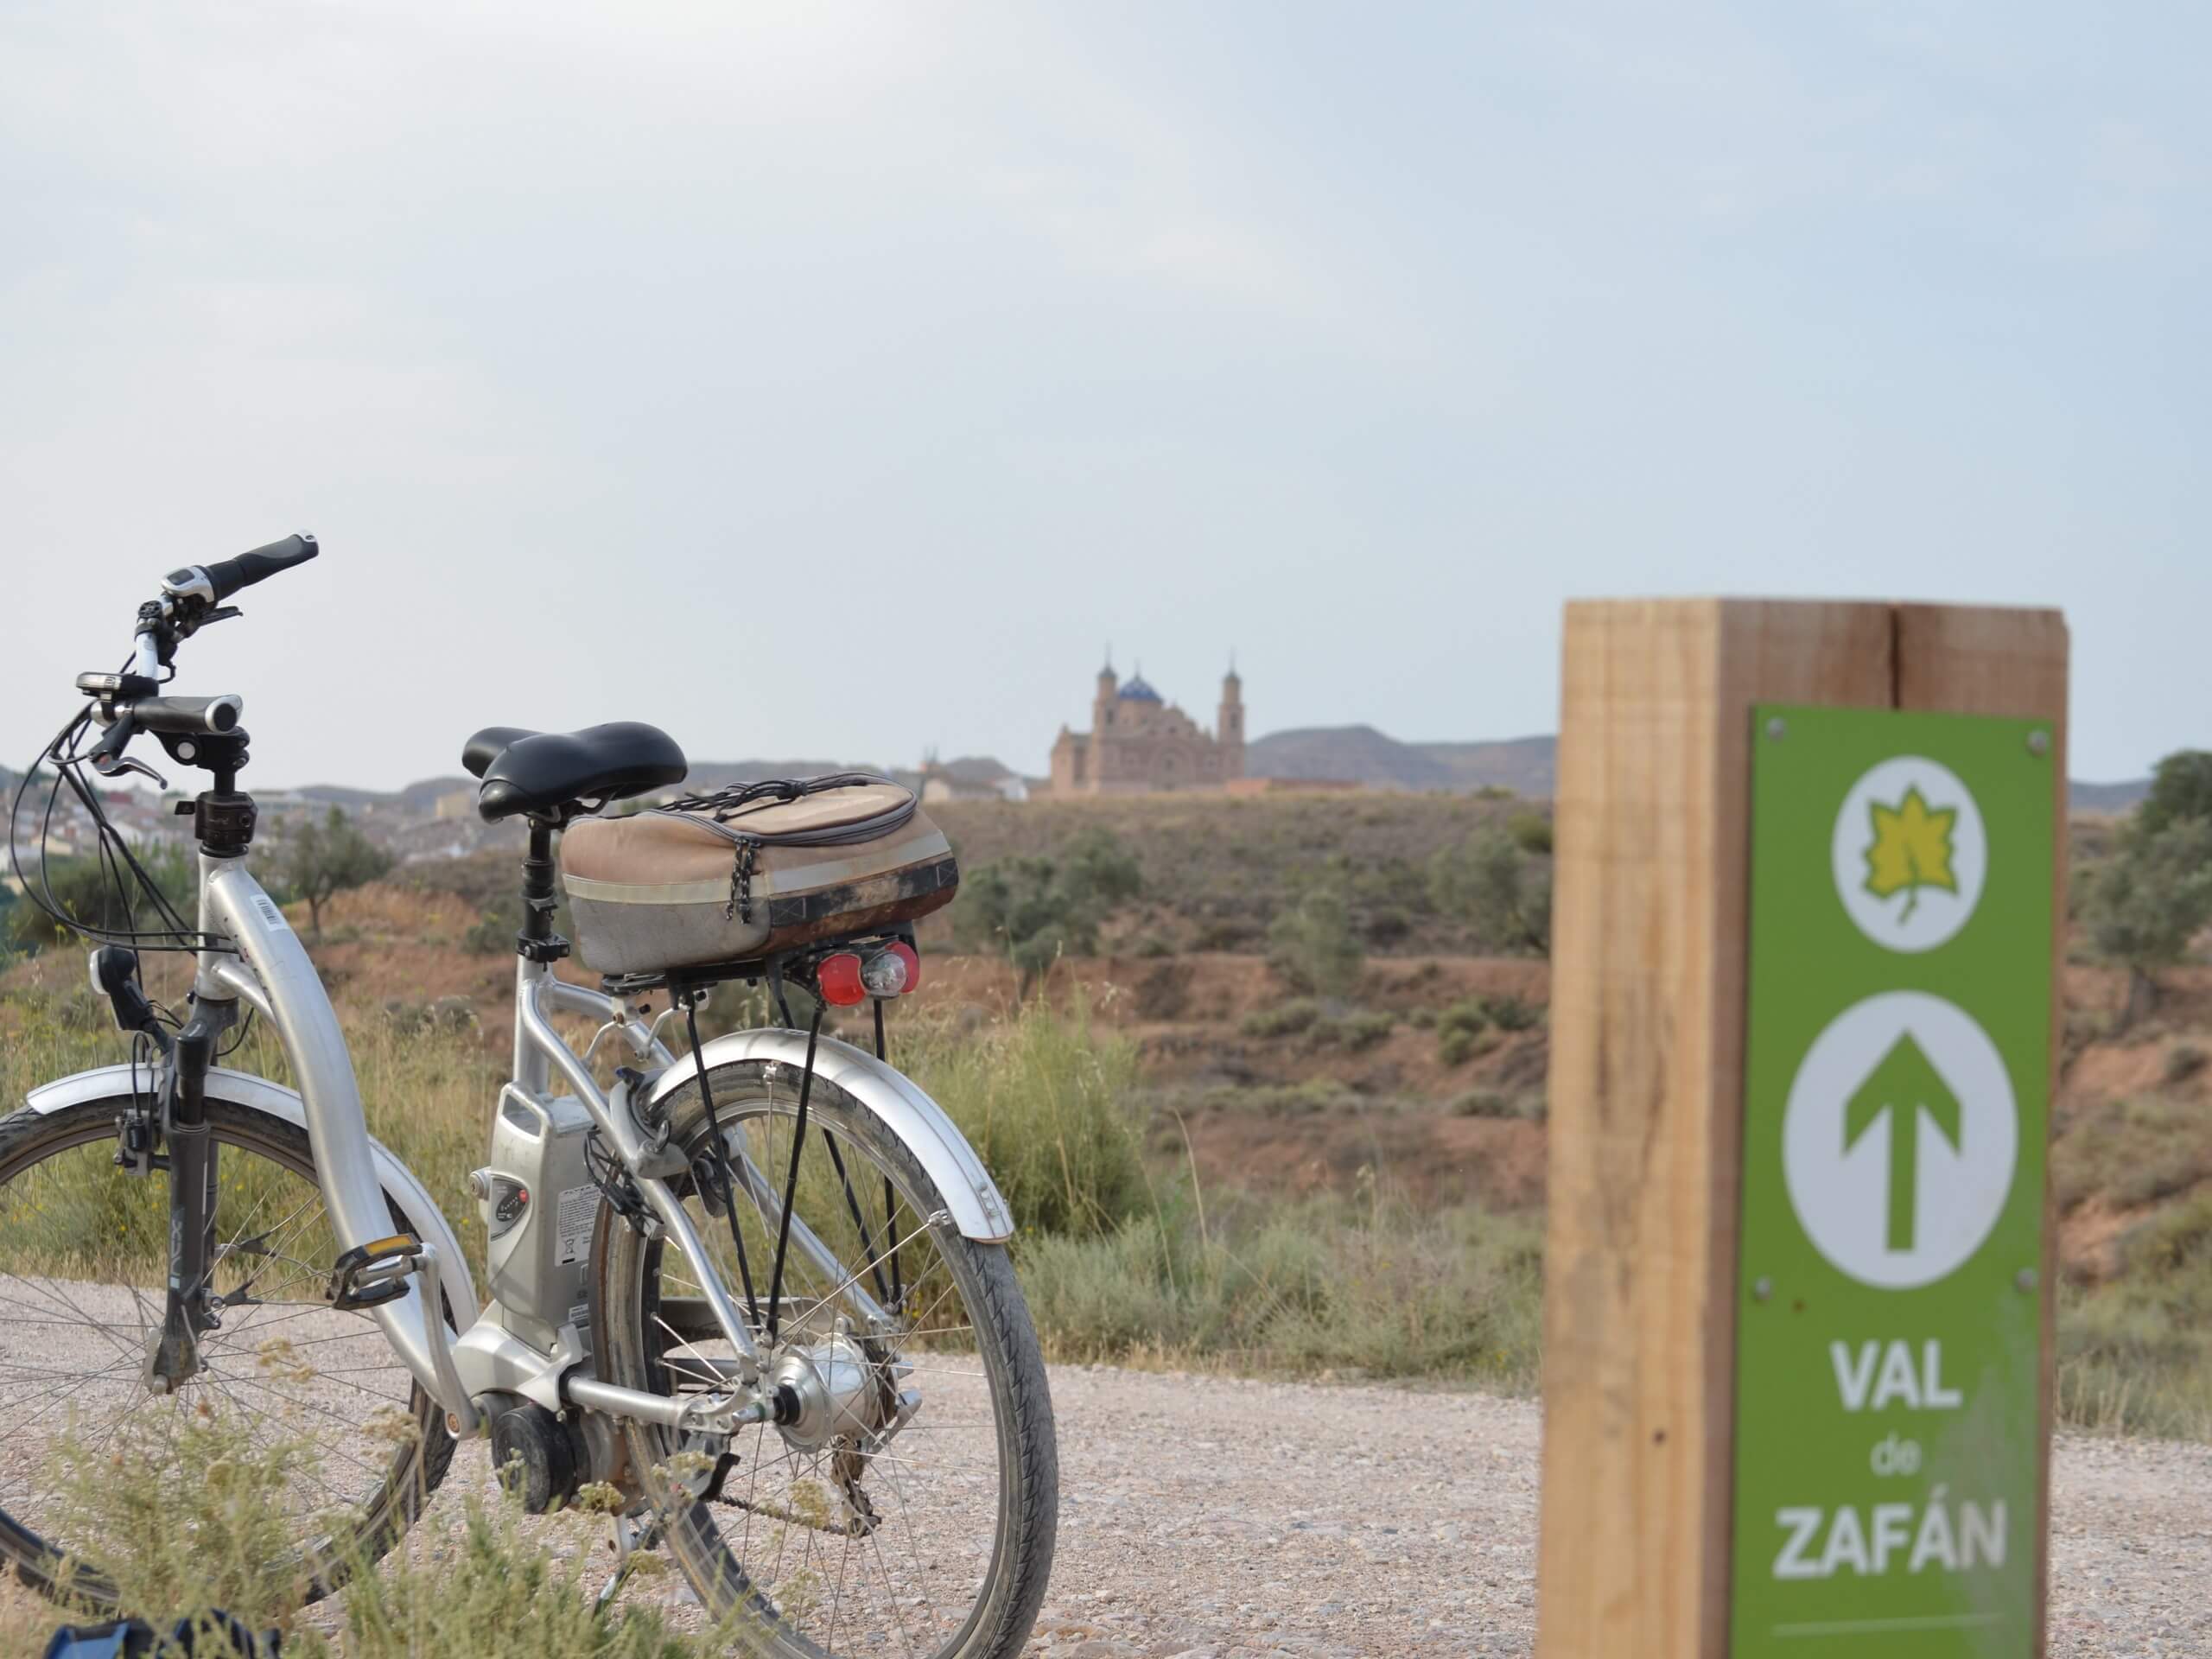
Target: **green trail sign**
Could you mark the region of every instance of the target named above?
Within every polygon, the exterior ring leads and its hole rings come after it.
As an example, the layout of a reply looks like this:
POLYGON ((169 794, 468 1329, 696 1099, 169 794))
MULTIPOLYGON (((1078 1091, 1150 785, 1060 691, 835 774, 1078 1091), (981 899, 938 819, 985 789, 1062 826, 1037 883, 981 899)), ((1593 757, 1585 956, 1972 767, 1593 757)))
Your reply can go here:
POLYGON ((1732 1658, 2030 1659, 2034 1638, 2041 1454, 2042 1242, 2053 936, 2054 789, 2047 722, 1887 711, 1770 706, 1756 710, 1732 1586, 1732 1658))

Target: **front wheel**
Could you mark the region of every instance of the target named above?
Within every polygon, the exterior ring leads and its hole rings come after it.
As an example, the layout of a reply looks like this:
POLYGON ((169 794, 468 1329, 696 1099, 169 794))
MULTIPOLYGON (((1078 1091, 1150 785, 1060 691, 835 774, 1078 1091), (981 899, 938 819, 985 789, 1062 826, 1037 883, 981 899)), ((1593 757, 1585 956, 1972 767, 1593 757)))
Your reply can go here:
MULTIPOLYGON (((127 1505, 86 1499, 109 1462, 141 1478, 139 1459, 175 1452, 181 1429, 220 1425, 224 1446, 286 1471, 263 1519, 264 1569, 312 1601, 389 1548, 444 1477, 454 1448, 442 1414, 394 1355, 372 1317, 328 1308, 321 1292, 335 1249, 305 1131, 288 1120, 209 1094, 207 1107, 218 1183, 213 1285, 222 1306, 199 1343, 200 1370, 175 1393, 153 1393, 143 1377, 148 1347, 160 1331, 169 1260, 167 1175, 130 1176, 114 1166, 118 1119, 134 1106, 127 1096, 75 1104, 46 1115, 26 1107, 0 1120, 0 1558, 44 1593, 65 1585, 71 1599, 111 1610, 117 1594, 107 1565, 145 1547, 127 1505), (55 1479, 69 1465, 81 1471, 75 1481, 55 1479)), ((396 1229, 416 1225, 396 1198, 389 1200, 396 1229)))
MULTIPOLYGON (((594 1249, 597 1356, 607 1381, 666 1395, 719 1389, 734 1355, 699 1311, 700 1275, 714 1272, 749 1313, 766 1374, 794 1383, 808 1410, 797 1424, 745 1427, 724 1448, 635 1421, 625 1427, 631 1460, 647 1491, 667 1493, 680 1481, 691 1499, 661 1500, 670 1547, 712 1618, 736 1624, 747 1648, 780 1656, 898 1655, 913 1659, 1013 1659, 1033 1627, 1050 1572, 1057 1522, 1057 1452, 1046 1379, 1038 1343, 1004 1246, 965 1239, 943 1217, 943 1198, 918 1162, 861 1103, 817 1077, 810 1094, 792 1211, 836 1259, 836 1268, 791 1249, 779 1300, 770 1300, 777 1231, 798 1123, 796 1078, 772 1064, 741 1061, 709 1073, 725 1145, 768 1179, 736 1199, 742 1270, 721 1189, 711 1177, 678 1187, 710 1261, 696 1264, 602 1208, 594 1249), (891 1316, 874 1331, 854 1314, 853 1284, 891 1316)), ((712 1169, 709 1127, 695 1080, 668 1103, 673 1137, 701 1172, 712 1169)))

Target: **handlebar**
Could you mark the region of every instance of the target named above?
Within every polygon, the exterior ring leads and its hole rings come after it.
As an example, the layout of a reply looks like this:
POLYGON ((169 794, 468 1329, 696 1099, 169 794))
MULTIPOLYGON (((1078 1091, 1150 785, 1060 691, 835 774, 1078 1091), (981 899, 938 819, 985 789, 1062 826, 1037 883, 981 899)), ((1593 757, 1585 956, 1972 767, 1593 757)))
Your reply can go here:
POLYGON ((243 711, 242 699, 234 693, 208 697, 143 697, 119 706, 118 713, 128 713, 139 730, 182 735, 219 734, 236 728, 243 711))
POLYGON ((313 534, 301 532, 207 568, 218 601, 280 572, 315 559, 321 550, 313 534))
POLYGON ((312 560, 319 555, 319 545, 312 532, 301 532, 226 560, 204 566, 186 567, 172 572, 164 579, 164 589, 175 597, 196 597, 217 605, 241 590, 282 571, 312 560))
POLYGON ((236 730, 243 710, 242 698, 232 693, 210 697, 181 697, 149 696, 105 702, 100 717, 107 721, 107 729, 87 756, 104 776, 112 776, 122 765, 121 755, 134 736, 142 732, 177 736, 220 735, 236 730))
POLYGON ((223 602, 246 588, 319 556, 320 546, 312 533, 300 532, 222 562, 179 568, 162 578, 162 598, 141 606, 130 660, 120 673, 80 675, 78 688, 97 702, 92 715, 106 729, 86 757, 104 776, 141 767, 122 757, 131 739, 142 730, 168 737, 221 736, 237 730, 243 703, 236 696, 191 698, 152 695, 171 664, 177 644, 207 624, 239 614, 223 602))

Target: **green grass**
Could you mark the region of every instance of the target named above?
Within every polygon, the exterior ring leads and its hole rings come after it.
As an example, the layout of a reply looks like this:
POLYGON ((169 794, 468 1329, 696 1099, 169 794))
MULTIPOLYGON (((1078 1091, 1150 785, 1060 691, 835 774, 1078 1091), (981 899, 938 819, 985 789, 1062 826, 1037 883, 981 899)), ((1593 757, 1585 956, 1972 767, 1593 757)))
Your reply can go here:
POLYGON ((978 1153, 1027 1232, 1084 1236, 1110 1232, 1151 1205, 1154 1185, 1143 1161, 1140 1120, 1134 1103, 1138 1056, 1128 1039, 1096 1028, 1080 997, 1063 1014, 1033 1001, 1010 1020, 972 1028, 962 1021, 896 1026, 891 1056, 947 1109, 978 1153))
MULTIPOLYGON (((455 1227, 475 1274, 483 1274, 483 1232, 465 1187, 466 1176, 482 1159, 493 1103, 506 1071, 502 1059, 487 1052, 473 1032, 389 1015, 380 1009, 348 1021, 347 1036, 369 1128, 423 1179, 455 1227)), ((88 1149, 52 1172, 69 1192, 41 1192, 41 1227, 33 1234, 0 1215, 0 1246, 14 1270, 116 1268, 139 1247, 157 1247, 166 1225, 158 1185, 120 1179, 88 1149)), ((37 1084, 128 1058, 130 1047, 86 990, 18 992, 0 1000, 0 1110, 13 1109, 37 1084)), ((281 1046, 264 1022, 255 1020, 220 1065, 291 1085, 281 1046)), ((224 1205, 250 1207, 261 1194, 251 1188, 225 1189, 224 1205)), ((238 1173, 251 1181, 273 1173, 258 1160, 239 1160, 238 1173)))
MULTIPOLYGON (((1541 1280, 1534 1224, 1467 1207, 1425 1213, 1387 1193, 1293 1202, 1195 1186, 1172 1126, 1147 1149, 1154 1101, 1138 1090, 1136 1052, 1126 1039, 1093 1026, 1081 1005, 1059 1013, 1036 1002, 1003 1023, 893 1019, 893 1055, 944 1103, 991 1167, 1021 1227, 1014 1249, 1041 1338, 1054 1357, 1284 1372, 1434 1378, 1517 1391, 1535 1386, 1541 1280)), ((2168 1202, 2123 1243, 2121 1272, 2109 1283, 2064 1293, 2058 1329, 2060 1417, 2074 1427, 2212 1440, 2212 1194, 2168 1202)), ((378 1011, 348 1028, 372 1129, 431 1186, 480 1269, 480 1229, 461 1183, 477 1161, 503 1065, 472 1033, 391 1020, 378 1011)), ((2154 1096, 2069 1129, 2055 1162, 2061 1192, 2113 1189, 2153 1203, 2202 1176, 2183 1128, 2205 1109, 2154 1096), (2106 1167, 2104 1152, 2123 1150, 2127 1167, 2106 1167)), ((32 1083, 123 1057, 123 1045, 84 993, 0 999, 0 1099, 17 1100, 32 1083)), ((86 1160, 82 1213, 39 1246, 76 1259, 99 1255, 120 1181, 86 1160)), ((1332 1084, 1231 1093, 1221 1103, 1295 1114, 1335 1103, 1332 1084)), ((229 1063, 283 1080, 282 1056, 258 1033, 229 1063)), ((1471 1093, 1457 1109, 1484 1116, 1529 1110, 1517 1096, 1471 1093)), ((12 1262, 35 1241, 0 1234, 12 1262)), ((1495 1005, 1478 1029, 1497 1029, 1495 1005)))
POLYGON ((1024 1238, 1017 1253, 1026 1293, 1050 1357, 1062 1360, 1152 1363, 1192 1368, 1444 1380, 1516 1392, 1533 1391, 1538 1375, 1541 1289, 1540 1240, 1535 1224, 1465 1207, 1428 1214, 1392 1199, 1315 1198, 1289 1205, 1218 1192, 1201 1209, 1198 1194, 1183 1192, 1153 1214, 1137 1217, 1109 1236, 1024 1238))
POLYGON ((2178 1439, 2212 1440, 2212 1194, 2200 1194, 2154 1215, 2122 1242, 2120 1273, 2113 1281, 2088 1290, 2069 1287, 2062 1295, 2058 1341, 2057 1389, 2061 1421, 2084 1428, 2178 1439))

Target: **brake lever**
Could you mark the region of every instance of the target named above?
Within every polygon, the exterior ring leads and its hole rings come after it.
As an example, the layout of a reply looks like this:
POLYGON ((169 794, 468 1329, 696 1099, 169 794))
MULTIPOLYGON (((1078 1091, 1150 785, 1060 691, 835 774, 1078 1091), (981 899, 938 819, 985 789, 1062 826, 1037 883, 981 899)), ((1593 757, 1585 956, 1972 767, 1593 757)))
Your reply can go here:
POLYGON ((168 781, 147 764, 121 753, 135 734, 135 723, 127 711, 118 715, 88 756, 95 771, 104 778, 111 779, 131 774, 145 776, 166 790, 168 781))
POLYGON ((165 777, 141 760, 131 757, 111 758, 94 758, 94 767, 104 778, 115 779, 131 774, 141 775, 149 779, 165 791, 169 784, 165 777))
POLYGON ((189 637, 203 627, 216 622, 238 617, 244 613, 241 608, 234 606, 223 606, 177 620, 180 636, 189 637))
POLYGON ((128 712, 124 711, 115 715, 104 734, 88 754, 95 768, 104 775, 109 775, 111 766, 117 760, 134 734, 135 723, 128 712))

